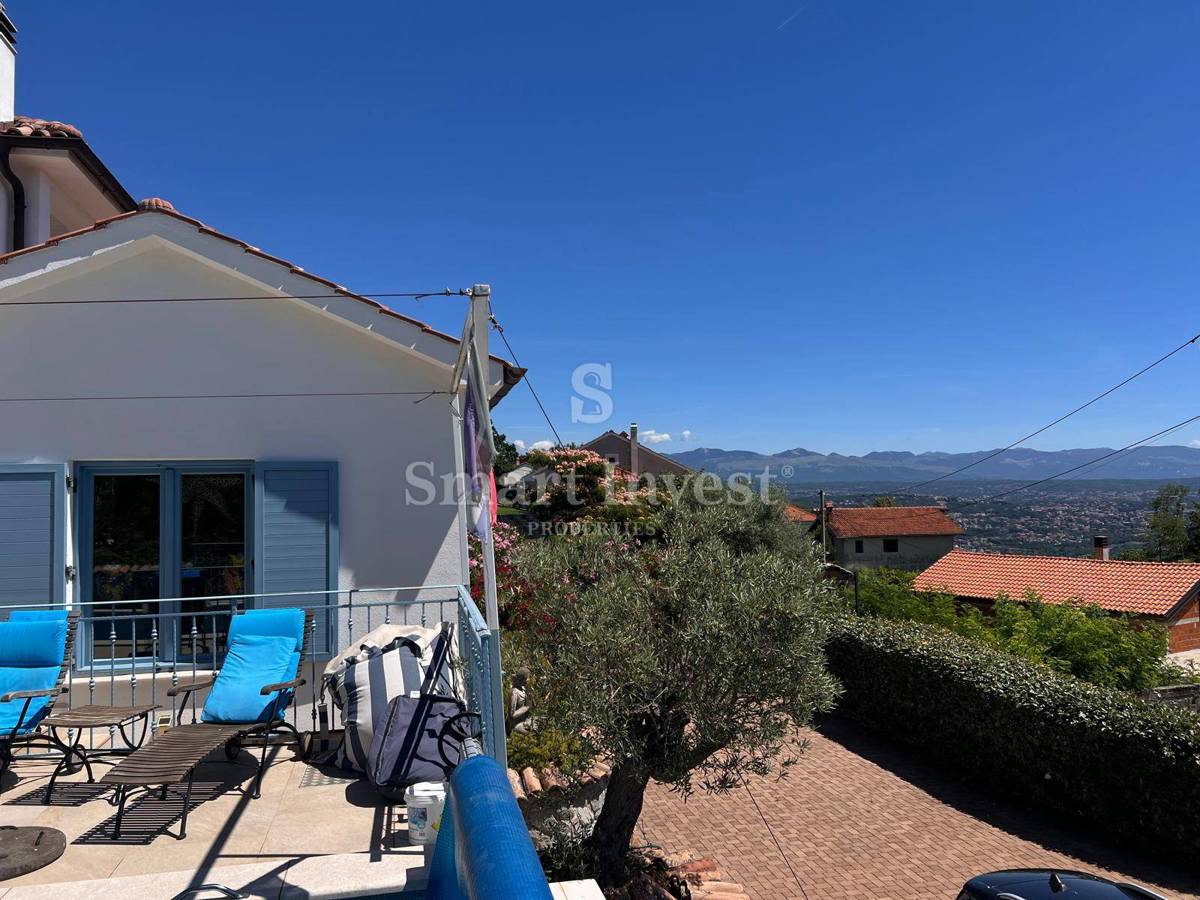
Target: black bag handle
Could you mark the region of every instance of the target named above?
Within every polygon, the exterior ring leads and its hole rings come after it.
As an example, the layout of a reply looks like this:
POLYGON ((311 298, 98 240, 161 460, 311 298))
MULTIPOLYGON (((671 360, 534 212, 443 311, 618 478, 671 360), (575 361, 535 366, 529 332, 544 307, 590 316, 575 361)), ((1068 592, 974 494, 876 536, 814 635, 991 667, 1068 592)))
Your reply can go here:
POLYGON ((461 760, 462 753, 460 749, 459 761, 453 762, 446 755, 445 744, 447 736, 457 739, 460 746, 470 739, 482 740, 482 722, 480 714, 467 711, 462 711, 444 722, 438 737, 438 751, 444 764, 447 778, 461 760), (464 728, 457 725, 460 720, 476 720, 477 728, 464 728))
MULTIPOLYGON (((419 692, 423 695, 432 693, 434 687, 449 656, 450 650, 450 643, 449 636, 452 630, 452 625, 444 622, 442 628, 435 641, 436 645, 430 665, 426 671, 424 680, 419 692)), ((422 655, 418 652, 418 658, 422 655)))

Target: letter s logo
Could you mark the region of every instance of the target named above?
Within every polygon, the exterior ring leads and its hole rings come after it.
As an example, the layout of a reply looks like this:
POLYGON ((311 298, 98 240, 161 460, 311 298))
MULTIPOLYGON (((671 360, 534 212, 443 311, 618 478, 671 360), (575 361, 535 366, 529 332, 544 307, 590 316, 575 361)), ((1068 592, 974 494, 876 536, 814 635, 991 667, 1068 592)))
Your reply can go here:
POLYGON ((613 402, 609 392, 613 389, 612 364, 586 363, 577 367, 572 374, 571 383, 576 396, 571 397, 571 422, 595 424, 609 420, 613 412, 613 402), (592 401, 594 406, 585 411, 585 400, 592 401))

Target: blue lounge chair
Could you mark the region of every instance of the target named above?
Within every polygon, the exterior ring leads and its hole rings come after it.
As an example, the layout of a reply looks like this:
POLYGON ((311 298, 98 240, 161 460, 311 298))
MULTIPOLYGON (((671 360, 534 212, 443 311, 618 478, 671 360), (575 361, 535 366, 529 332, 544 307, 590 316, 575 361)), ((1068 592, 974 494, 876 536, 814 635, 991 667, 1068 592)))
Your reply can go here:
POLYGON ((252 610, 232 617, 226 656, 219 672, 170 689, 167 696, 179 697, 174 720, 179 723, 192 693, 212 688, 198 721, 194 703, 191 723, 177 724, 128 757, 99 780, 116 787, 118 808, 113 838, 119 838, 126 803, 133 790, 160 788, 160 798, 165 800, 169 788, 186 781, 179 839, 185 838, 194 769, 209 755, 223 746, 230 761, 236 758, 241 747, 253 742, 261 748, 251 797, 259 798, 268 748, 279 733, 290 733, 299 753, 302 747, 299 732, 282 718, 298 687, 307 682, 299 675, 312 629, 313 613, 299 609, 252 610))
POLYGON ((51 711, 65 690, 64 682, 70 668, 79 614, 57 609, 53 610, 14 610, 7 621, 0 623, 0 783, 12 764, 15 748, 45 744, 48 749, 62 750, 50 735, 38 730, 40 723, 51 711))

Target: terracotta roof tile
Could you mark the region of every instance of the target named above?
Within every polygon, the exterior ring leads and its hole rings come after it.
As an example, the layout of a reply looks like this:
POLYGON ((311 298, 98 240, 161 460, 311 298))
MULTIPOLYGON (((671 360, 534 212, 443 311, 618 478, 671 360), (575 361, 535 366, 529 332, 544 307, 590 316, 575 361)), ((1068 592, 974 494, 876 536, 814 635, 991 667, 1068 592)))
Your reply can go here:
POLYGON ((519 803, 523 805, 542 799, 547 796, 558 795, 576 787, 591 785, 597 782, 607 782, 611 772, 611 766, 597 759, 586 771, 569 778, 565 776, 554 766, 538 769, 527 767, 519 772, 511 768, 506 770, 510 786, 519 803))
POLYGON ((155 197, 153 198, 146 198, 139 201, 136 207, 140 210, 149 210, 174 211, 175 207, 169 201, 162 198, 155 197))
POLYGON ((15 116, 11 121, 0 122, 0 134, 9 136, 67 138, 73 138, 82 140, 83 136, 80 130, 69 124, 58 121, 41 119, 23 116, 15 116))
POLYGON ((914 586, 917 590, 942 591, 961 597, 992 600, 1002 593, 1019 600, 1030 589, 1051 603, 1080 602, 1094 604, 1112 612, 1165 616, 1200 582, 1200 563, 1140 562, 1063 557, 1009 555, 975 552, 955 549, 917 576, 914 586))
POLYGON ((963 534, 962 528, 940 507, 834 507, 827 512, 827 525, 836 538, 919 536, 963 534))
POLYGON ((793 504, 788 504, 784 511, 787 518, 792 522, 807 523, 812 523, 817 521, 818 517, 816 513, 793 504))

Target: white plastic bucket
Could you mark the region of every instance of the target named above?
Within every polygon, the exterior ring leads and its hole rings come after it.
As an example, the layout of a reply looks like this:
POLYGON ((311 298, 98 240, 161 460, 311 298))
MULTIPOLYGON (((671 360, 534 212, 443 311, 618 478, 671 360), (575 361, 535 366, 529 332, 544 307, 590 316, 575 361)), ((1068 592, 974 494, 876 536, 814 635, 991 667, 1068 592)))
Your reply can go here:
POLYGON ((407 813, 409 843, 417 845, 430 845, 434 843, 441 820, 445 801, 445 785, 441 783, 433 783, 421 782, 408 787, 405 792, 405 802, 407 813))

